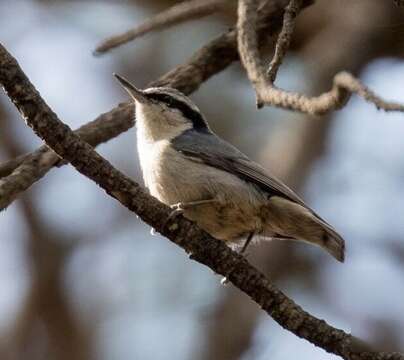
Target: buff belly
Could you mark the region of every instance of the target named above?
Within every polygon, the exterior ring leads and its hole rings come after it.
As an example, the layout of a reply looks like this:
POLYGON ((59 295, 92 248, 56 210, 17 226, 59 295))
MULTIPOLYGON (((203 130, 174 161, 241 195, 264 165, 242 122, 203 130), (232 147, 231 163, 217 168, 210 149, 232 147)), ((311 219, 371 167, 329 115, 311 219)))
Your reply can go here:
POLYGON ((174 150, 163 142, 155 145, 148 151, 158 151, 159 153, 149 157, 154 162, 141 163, 145 183, 151 194, 167 205, 174 205, 180 203, 187 204, 194 201, 215 199, 214 203, 195 206, 184 211, 184 216, 193 221, 215 238, 230 242, 238 242, 252 232, 259 233, 263 231, 263 222, 261 216, 261 208, 268 200, 265 194, 254 186, 229 173, 191 160, 182 155, 174 154, 174 150))

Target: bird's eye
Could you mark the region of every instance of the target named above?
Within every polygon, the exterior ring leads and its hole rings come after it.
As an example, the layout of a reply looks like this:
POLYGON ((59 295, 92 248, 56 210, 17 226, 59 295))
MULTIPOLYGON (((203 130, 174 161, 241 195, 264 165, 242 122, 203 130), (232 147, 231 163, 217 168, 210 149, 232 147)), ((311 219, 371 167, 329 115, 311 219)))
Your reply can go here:
POLYGON ((174 105, 173 104, 172 98, 168 96, 166 96, 164 100, 164 102, 165 102, 170 106, 174 105))

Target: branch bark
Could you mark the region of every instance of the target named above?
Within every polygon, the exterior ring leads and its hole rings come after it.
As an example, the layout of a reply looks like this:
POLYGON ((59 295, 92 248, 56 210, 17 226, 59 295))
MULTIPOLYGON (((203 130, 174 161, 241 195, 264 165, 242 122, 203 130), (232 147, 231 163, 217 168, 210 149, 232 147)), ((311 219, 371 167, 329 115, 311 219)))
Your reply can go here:
POLYGON ((320 320, 303 310, 279 290, 244 258, 230 249, 222 242, 211 237, 191 222, 182 217, 166 221, 170 213, 170 208, 149 195, 136 183, 117 170, 106 160, 99 155, 89 144, 85 142, 66 125, 59 120, 57 116, 48 106, 23 72, 14 58, 0 44, 0 83, 29 126, 62 158, 69 162, 81 173, 94 181, 110 195, 139 216, 160 233, 185 250, 191 258, 207 266, 215 272, 224 276, 237 287, 244 292, 284 328, 329 352, 339 355, 345 359, 364 360, 404 360, 404 355, 396 353, 369 352, 352 336, 327 324, 324 320, 320 320))
POLYGON ((169 8, 148 19, 141 24, 121 34, 113 36, 101 42, 96 48, 94 52, 95 55, 101 55, 113 49, 136 39, 150 32, 160 30, 179 23, 207 16, 224 9, 230 5, 231 1, 227 0, 190 0, 176 4, 169 8))
POLYGON ((285 9, 284 17, 283 21, 282 30, 279 35, 276 43, 274 55, 270 63, 268 70, 268 77, 270 82, 273 83, 275 80, 280 66, 289 48, 295 25, 295 20, 301 9, 302 5, 302 0, 290 0, 289 4, 285 9))

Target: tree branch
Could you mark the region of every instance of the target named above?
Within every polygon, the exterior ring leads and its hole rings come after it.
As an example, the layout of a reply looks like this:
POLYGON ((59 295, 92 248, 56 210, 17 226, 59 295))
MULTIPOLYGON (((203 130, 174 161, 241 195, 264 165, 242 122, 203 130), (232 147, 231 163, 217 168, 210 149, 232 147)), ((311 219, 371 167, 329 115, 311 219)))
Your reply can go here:
POLYGON ((284 17, 283 21, 282 30, 279 35, 276 43, 274 55, 270 63, 267 74, 270 82, 273 83, 275 80, 280 66, 289 48, 294 29, 295 23, 296 18, 300 11, 303 3, 302 0, 290 0, 289 4, 285 9, 284 17))
MULTIPOLYGON (((274 106, 286 109, 298 111, 312 115, 322 115, 332 111, 340 109, 345 106, 350 97, 354 93, 374 104, 377 108, 387 111, 404 111, 404 105, 398 103, 385 101, 365 86, 349 72, 340 72, 334 76, 332 89, 316 97, 308 97, 298 93, 285 91, 274 86, 271 80, 266 74, 260 56, 257 43, 257 18, 258 0, 239 0, 238 13, 238 46, 241 59, 256 93, 257 106, 260 108, 264 105, 274 106)), ((294 21, 290 21, 291 15, 286 11, 281 34, 277 42, 275 56, 272 62, 274 66, 270 75, 274 79, 278 68, 289 44, 294 21)), ((294 10, 300 9, 300 1, 292 0, 287 8, 294 10)))
POLYGON ((176 4, 169 8, 148 19, 141 24, 121 34, 113 36, 101 42, 96 48, 94 52, 95 55, 101 55, 117 47, 127 43, 150 32, 160 30, 179 23, 207 16, 224 9, 229 5, 230 1, 228 0, 190 0, 176 4))
POLYGON ((329 352, 339 355, 345 359, 366 360, 404 360, 404 355, 397 353, 375 353, 363 351, 355 338, 341 330, 332 327, 323 320, 318 319, 303 310, 279 290, 244 258, 227 247, 224 243, 213 238, 185 218, 180 217, 166 221, 171 211, 168 207, 149 195, 136 183, 117 170, 65 124, 60 121, 57 116, 48 106, 23 72, 14 58, 0 44, 0 83, 29 126, 62 158, 69 162, 81 173, 94 181, 108 193, 162 234, 189 253, 191 258, 207 266, 215 272, 224 276, 237 287, 244 292, 283 327, 301 338, 305 339, 329 352))
MULTIPOLYGON (((221 71, 238 59, 236 30, 234 29, 219 36, 197 51, 187 63, 178 66, 156 81, 151 82, 150 86, 169 86, 177 89, 186 94, 190 94, 198 88, 202 83, 215 74, 221 71)), ((59 162, 59 157, 45 146, 44 146, 31 153, 17 158, 0 165, 0 211, 6 208, 18 195, 44 176, 52 167, 63 162, 59 162)), ((82 139, 94 147, 115 137, 132 127, 134 123, 134 116, 133 107, 130 102, 126 102, 106 113, 101 115, 93 121, 79 128, 76 132, 82 139)), ((269 2, 258 11, 258 31, 264 41, 269 34, 273 34, 280 29, 282 23, 283 7, 287 4, 287 0, 269 2)), ((312 1, 305 0, 305 6, 311 5, 312 1)))
MULTIPOLYGON (((18 195, 26 190, 37 181, 47 174, 48 171, 54 166, 60 166, 66 164, 51 150, 45 144, 33 152, 13 159, 0 165, 0 211, 3 210, 13 202, 18 195), (12 171, 11 175, 8 171, 12 171)), ((101 115, 95 120, 79 128, 75 133, 92 146, 96 146, 112 138, 129 129, 134 123, 133 107, 129 103, 124 103, 107 113, 101 115)))

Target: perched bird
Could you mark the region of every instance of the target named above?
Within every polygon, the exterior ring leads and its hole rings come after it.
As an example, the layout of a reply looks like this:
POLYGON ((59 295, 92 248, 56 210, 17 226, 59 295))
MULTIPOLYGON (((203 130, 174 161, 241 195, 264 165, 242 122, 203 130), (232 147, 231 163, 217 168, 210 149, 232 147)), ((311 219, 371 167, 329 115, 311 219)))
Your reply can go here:
POLYGON ((258 164, 212 132, 198 107, 187 97, 175 89, 164 87, 154 87, 143 90, 138 89, 121 76, 114 74, 120 83, 134 100, 136 104, 137 147, 145 185, 153 196, 194 222, 212 236, 229 244, 244 244, 242 253, 253 238, 287 239, 300 240, 320 246, 339 261, 344 262, 344 240, 331 226, 304 203, 293 191, 258 164))

